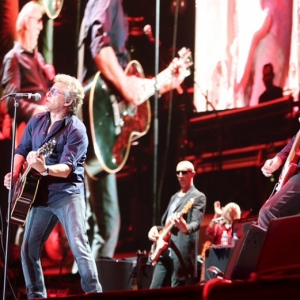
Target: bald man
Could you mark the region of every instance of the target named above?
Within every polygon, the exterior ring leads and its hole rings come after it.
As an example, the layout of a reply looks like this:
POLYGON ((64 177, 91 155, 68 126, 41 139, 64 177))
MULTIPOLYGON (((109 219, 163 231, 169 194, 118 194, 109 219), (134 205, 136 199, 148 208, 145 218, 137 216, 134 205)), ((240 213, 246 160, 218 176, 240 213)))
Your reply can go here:
POLYGON ((196 189, 193 183, 195 172, 193 164, 188 161, 180 161, 176 168, 176 174, 180 186, 180 190, 172 196, 167 209, 162 218, 162 222, 161 226, 153 226, 150 230, 148 234, 149 239, 154 242, 150 256, 155 267, 150 288, 158 288, 168 286, 176 287, 196 283, 197 273, 197 261, 199 232, 206 205, 206 197, 203 193, 196 189), (170 237, 166 240, 162 240, 162 229, 164 233, 171 224, 170 237), (157 252, 160 255, 155 259, 157 252), (165 249, 160 252, 159 249, 165 249))

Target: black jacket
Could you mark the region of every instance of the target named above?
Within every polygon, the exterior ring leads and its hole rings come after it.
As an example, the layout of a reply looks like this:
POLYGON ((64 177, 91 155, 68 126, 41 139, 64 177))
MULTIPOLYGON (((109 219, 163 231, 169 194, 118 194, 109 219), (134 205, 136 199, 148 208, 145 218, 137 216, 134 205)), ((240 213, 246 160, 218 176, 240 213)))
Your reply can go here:
MULTIPOLYGON (((173 260, 174 267, 174 271, 178 279, 181 280, 189 278, 195 278, 197 275, 197 258, 198 252, 199 232, 206 206, 206 196, 193 186, 189 190, 180 200, 175 211, 177 212, 181 212, 190 199, 194 197, 194 205, 184 217, 188 225, 188 233, 186 234, 179 231, 178 228, 174 227, 171 232, 170 246, 175 254, 171 256, 173 260)), ((171 197, 167 210, 162 217, 162 227, 164 227, 170 205, 174 201, 176 194, 171 197)))

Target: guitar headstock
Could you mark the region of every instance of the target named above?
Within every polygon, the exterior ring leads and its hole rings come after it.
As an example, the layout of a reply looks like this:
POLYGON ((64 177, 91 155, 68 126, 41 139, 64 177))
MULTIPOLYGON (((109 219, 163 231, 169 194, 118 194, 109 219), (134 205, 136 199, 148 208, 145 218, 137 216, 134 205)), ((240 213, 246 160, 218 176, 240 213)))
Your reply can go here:
POLYGON ((182 214, 187 214, 189 210, 193 207, 194 203, 194 198, 191 198, 188 202, 184 207, 182 211, 182 214))
POLYGON ((203 260, 205 258, 205 254, 206 250, 208 250, 212 244, 212 242, 208 240, 206 241, 204 242, 206 243, 204 243, 202 251, 200 255, 203 260))
POLYGON ((37 155, 42 155, 45 159, 49 157, 51 154, 56 144, 56 140, 54 139, 46 143, 39 148, 37 152, 39 154, 37 155))
POLYGON ((189 73, 185 75, 187 76, 191 74, 191 72, 189 68, 193 65, 193 61, 192 56, 190 49, 183 47, 178 52, 179 60, 182 61, 185 66, 186 70, 187 68, 186 73, 189 73))

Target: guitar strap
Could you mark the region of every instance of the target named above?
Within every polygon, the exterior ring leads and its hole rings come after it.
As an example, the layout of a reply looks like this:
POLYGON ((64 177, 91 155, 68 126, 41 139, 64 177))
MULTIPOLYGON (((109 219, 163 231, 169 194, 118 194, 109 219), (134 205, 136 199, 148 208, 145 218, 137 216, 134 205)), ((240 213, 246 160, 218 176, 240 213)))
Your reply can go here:
MULTIPOLYGON (((68 126, 72 120, 72 116, 70 116, 70 117, 67 121, 64 127, 57 132, 54 136, 54 137, 51 138, 51 140, 56 142, 58 141, 60 136, 63 132, 68 126)), ((56 146, 56 143, 55 144, 56 146)))
POLYGON ((67 128, 68 124, 72 121, 72 116, 70 116, 70 117, 67 121, 64 127, 58 131, 55 135, 53 139, 55 139, 57 142, 59 138, 63 131, 67 128))

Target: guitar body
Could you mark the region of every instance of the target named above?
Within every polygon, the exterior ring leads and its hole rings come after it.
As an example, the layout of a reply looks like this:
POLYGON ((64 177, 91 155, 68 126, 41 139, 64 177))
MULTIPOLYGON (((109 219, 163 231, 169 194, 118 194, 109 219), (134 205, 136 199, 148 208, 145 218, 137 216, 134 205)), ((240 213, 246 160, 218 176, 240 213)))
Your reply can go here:
POLYGON ((152 265, 155 265, 163 251, 168 247, 168 242, 171 236, 171 233, 169 227, 167 230, 166 234, 164 234, 164 230, 166 230, 165 228, 159 232, 159 236, 160 235, 156 242, 153 243, 149 254, 149 257, 152 263, 152 265))
POLYGON ((286 165, 284 169, 281 173, 279 178, 278 183, 276 187, 276 190, 279 191, 294 174, 295 176, 298 167, 296 163, 290 163, 287 167, 286 165))
MULTIPOLYGON (((155 265, 163 251, 168 247, 169 241, 171 237, 171 231, 174 226, 174 224, 169 220, 166 224, 163 229, 159 231, 159 235, 157 239, 152 245, 151 249, 149 253, 149 258, 153 266, 154 265, 155 265)), ((194 198, 191 198, 184 207, 180 213, 180 215, 182 215, 187 214, 189 210, 193 207, 194 203, 194 198)))
MULTIPOLYGON (((146 134, 149 129, 151 113, 149 99, 136 107, 135 107, 121 99, 114 89, 109 86, 101 76, 99 71, 90 81, 85 84, 85 98, 82 113, 85 122, 90 143, 85 166, 87 172, 90 176, 94 176, 104 170, 109 173, 117 173, 124 165, 128 157, 131 144, 132 141, 146 134)), ((132 61, 128 65, 125 71, 128 75, 144 76, 141 65, 136 61, 132 61)))
MULTIPOLYGON (((18 225, 24 226, 29 212, 34 202, 38 188, 40 179, 41 179, 42 175, 34 169, 30 167, 27 167, 27 161, 23 166, 23 174, 19 178, 13 187, 12 195, 11 210, 11 222, 18 225)), ((41 155, 46 159, 50 156, 56 144, 56 140, 54 139, 44 144, 41 148, 38 149, 37 154, 38 156, 41 155)))
POLYGON ((35 199, 41 175, 32 168, 25 176, 20 177, 16 183, 13 188, 12 206, 11 213, 11 222, 18 225, 24 226, 27 218, 28 213, 35 199))

